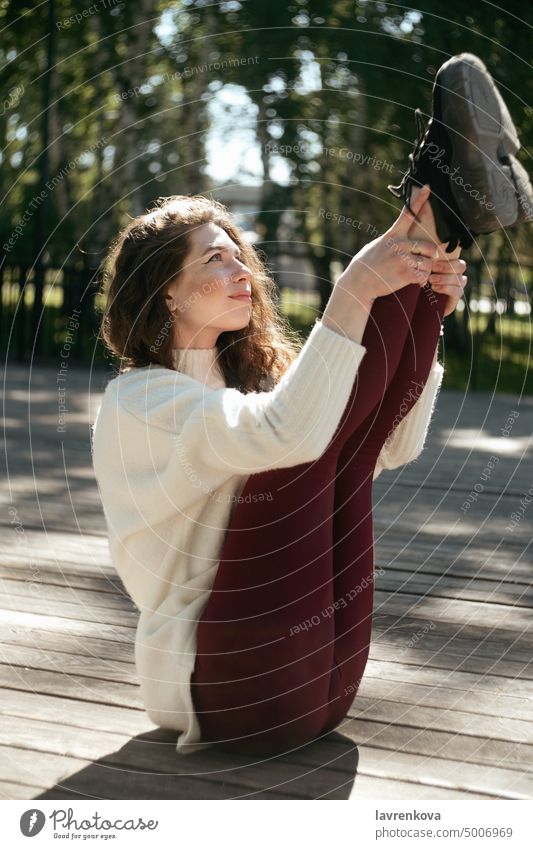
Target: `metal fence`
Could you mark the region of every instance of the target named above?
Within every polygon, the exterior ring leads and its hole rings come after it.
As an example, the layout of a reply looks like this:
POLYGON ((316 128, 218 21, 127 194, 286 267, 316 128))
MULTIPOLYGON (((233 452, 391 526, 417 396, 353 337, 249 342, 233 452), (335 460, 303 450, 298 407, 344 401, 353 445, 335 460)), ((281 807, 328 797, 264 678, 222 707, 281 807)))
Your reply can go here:
POLYGON ((100 280, 97 274, 86 266, 63 266, 59 268, 44 265, 41 269, 21 264, 12 266, 4 264, 0 269, 0 343, 3 353, 18 362, 55 360, 66 343, 71 358, 79 361, 104 360, 104 352, 98 338, 100 318, 96 308, 95 298, 100 288, 100 280))

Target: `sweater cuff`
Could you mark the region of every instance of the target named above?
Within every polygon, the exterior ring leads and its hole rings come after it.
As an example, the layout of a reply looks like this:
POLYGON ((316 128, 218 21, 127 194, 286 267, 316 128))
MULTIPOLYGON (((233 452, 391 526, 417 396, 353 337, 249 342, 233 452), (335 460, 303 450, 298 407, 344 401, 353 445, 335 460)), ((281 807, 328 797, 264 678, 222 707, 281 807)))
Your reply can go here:
POLYGON ((341 348, 350 354, 351 358, 354 354, 362 359, 363 354, 368 350, 364 346, 347 336, 323 324, 322 319, 317 319, 314 324, 306 342, 312 340, 314 345, 319 338, 319 344, 327 346, 326 350, 330 350, 341 351, 341 348), (323 343, 320 337, 325 337, 323 343))
MULTIPOLYGON (((349 338, 327 327, 317 320, 309 334, 297 357, 288 368, 282 379, 286 386, 291 386, 291 399, 297 398, 307 407, 313 409, 315 404, 322 406, 325 388, 331 393, 343 395, 347 386, 350 392, 360 364, 367 351, 365 347, 349 338)), ((302 408, 295 415, 302 420, 302 408)), ((345 401, 349 400, 347 392, 345 401)))

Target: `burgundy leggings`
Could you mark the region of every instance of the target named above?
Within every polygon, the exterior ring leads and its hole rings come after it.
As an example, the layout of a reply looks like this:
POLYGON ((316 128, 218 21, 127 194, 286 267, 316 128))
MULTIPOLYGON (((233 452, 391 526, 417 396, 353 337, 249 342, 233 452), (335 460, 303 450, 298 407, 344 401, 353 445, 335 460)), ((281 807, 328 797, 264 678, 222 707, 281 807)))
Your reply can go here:
POLYGON ((335 728, 349 711, 365 668, 370 644, 374 591, 374 544, 372 514, 372 479, 376 461, 389 432, 413 404, 428 376, 439 339, 447 297, 413 283, 374 302, 362 341, 367 350, 338 428, 324 453, 314 462, 250 475, 241 496, 264 494, 262 498, 238 502, 227 531, 213 588, 198 626, 196 662, 191 687, 203 739, 225 750, 257 754, 274 754, 291 749, 335 728))

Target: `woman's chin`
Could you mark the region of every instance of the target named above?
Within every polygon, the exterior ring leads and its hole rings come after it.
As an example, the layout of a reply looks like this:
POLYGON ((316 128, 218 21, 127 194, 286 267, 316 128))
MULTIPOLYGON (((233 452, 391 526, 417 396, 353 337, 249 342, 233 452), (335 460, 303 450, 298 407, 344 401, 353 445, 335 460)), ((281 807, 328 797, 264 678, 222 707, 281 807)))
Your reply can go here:
POLYGON ((251 310, 242 310, 232 316, 225 317, 224 326, 225 324, 224 330, 228 331, 239 330, 248 326, 251 316, 251 310))

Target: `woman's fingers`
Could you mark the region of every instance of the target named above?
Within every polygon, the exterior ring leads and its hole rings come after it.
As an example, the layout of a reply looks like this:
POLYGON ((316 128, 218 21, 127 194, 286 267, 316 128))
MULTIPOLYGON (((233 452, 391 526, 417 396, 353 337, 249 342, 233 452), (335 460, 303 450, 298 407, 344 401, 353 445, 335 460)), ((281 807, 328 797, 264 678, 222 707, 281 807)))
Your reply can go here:
POLYGON ((435 260, 432 265, 432 273, 443 274, 452 274, 463 275, 464 271, 466 268, 466 262, 461 259, 454 259, 452 260, 435 260))
POLYGON ((429 282, 433 291, 448 296, 446 307, 444 313, 444 317, 449 316, 456 308, 459 301, 463 295, 465 286, 467 282, 467 277, 458 275, 432 274, 429 277, 429 282))
POLYGON ((408 239, 394 239, 393 244, 394 250, 398 252, 400 256, 406 256, 410 259, 416 259, 416 257, 427 257, 435 260, 437 249, 434 243, 428 240, 408 239))
POLYGON ((414 266, 412 274, 412 281, 421 285, 425 285, 427 282, 431 273, 431 260, 423 259, 414 266))
POLYGON ((432 264, 435 260, 436 247, 433 243, 425 240, 391 239, 388 243, 393 256, 397 256, 401 261, 402 272, 410 282, 421 284, 426 284, 429 275, 432 271, 432 264))
POLYGON ((460 295, 467 282, 467 277, 463 275, 451 274, 437 274, 431 273, 429 276, 429 282, 434 286, 438 287, 440 290, 444 288, 449 288, 451 295, 454 291, 460 295))

